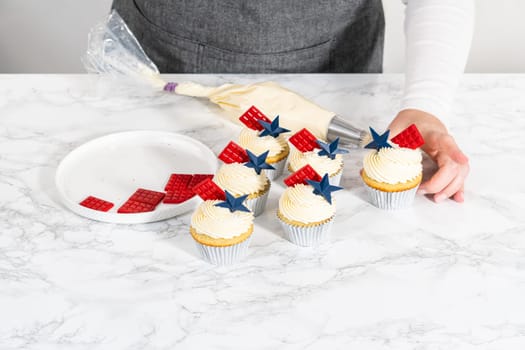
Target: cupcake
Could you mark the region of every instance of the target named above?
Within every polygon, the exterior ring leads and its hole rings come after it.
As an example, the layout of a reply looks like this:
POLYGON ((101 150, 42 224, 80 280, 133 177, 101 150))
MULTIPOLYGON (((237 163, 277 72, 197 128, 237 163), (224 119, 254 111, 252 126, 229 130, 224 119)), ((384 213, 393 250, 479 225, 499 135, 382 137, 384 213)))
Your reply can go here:
POLYGON ((388 140, 389 130, 380 136, 374 129, 370 128, 373 141, 364 147, 373 149, 364 155, 363 168, 360 173, 370 198, 373 205, 382 209, 399 209, 409 207, 412 203, 422 178, 422 156, 419 148, 424 142, 415 125, 411 126, 392 139, 390 144, 388 140))
POLYGON ((257 156, 249 151, 245 151, 247 161, 243 163, 239 162, 231 162, 223 155, 234 147, 241 149, 236 143, 231 142, 219 156, 219 158, 225 160, 227 163, 222 165, 214 176, 213 181, 224 190, 226 190, 236 197, 247 195, 245 205, 253 212, 254 216, 260 215, 264 210, 269 192, 271 183, 263 169, 272 169, 272 166, 266 163, 267 151, 257 156))
MULTIPOLYGON (((242 204, 246 196, 239 197, 235 197, 226 191, 223 194, 224 200, 216 199, 207 199, 196 208, 191 218, 190 233, 196 243, 196 246, 202 258, 210 263, 217 265, 223 265, 232 264, 240 260, 247 255, 249 245, 254 226, 253 223, 254 217, 252 212, 242 204)), ((197 185, 201 191, 205 192, 210 184, 217 186, 209 179, 197 185)))
POLYGON ((289 152, 289 147, 286 139, 282 134, 290 131, 279 126, 279 115, 272 121, 259 111, 256 107, 252 106, 249 110, 244 113, 239 119, 247 127, 242 129, 239 138, 239 145, 253 153, 258 154, 268 151, 268 155, 266 161, 268 164, 272 165, 274 169, 267 169, 265 171, 269 179, 273 180, 282 174, 289 152))
POLYGON ((277 215, 285 234, 286 238, 293 243, 300 246, 316 246, 327 239, 332 226, 336 210, 335 202, 331 195, 332 192, 342 189, 341 187, 330 185, 328 173, 326 174, 318 181, 308 179, 308 175, 305 176, 305 168, 309 168, 314 174, 316 172, 309 165, 288 177, 285 182, 288 186, 281 196, 279 200, 277 215))
POLYGON ((288 170, 292 173, 308 164, 314 168, 317 173, 322 174, 326 173, 329 175, 330 185, 339 186, 344 166, 342 154, 349 152, 347 150, 339 148, 339 137, 329 144, 317 139, 307 129, 303 129, 291 137, 289 141, 294 145, 289 156, 288 170))

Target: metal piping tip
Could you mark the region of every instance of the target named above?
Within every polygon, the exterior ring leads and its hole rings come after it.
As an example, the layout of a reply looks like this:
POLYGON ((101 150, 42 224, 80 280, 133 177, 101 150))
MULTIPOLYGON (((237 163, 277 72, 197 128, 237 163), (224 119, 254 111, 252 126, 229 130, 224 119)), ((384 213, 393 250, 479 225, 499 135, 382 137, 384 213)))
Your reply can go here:
POLYGON ((340 140, 340 145, 344 146, 348 146, 360 148, 364 147, 371 139, 369 133, 352 125, 341 117, 337 115, 332 118, 328 127, 327 136, 329 142, 335 140, 338 136, 340 140))

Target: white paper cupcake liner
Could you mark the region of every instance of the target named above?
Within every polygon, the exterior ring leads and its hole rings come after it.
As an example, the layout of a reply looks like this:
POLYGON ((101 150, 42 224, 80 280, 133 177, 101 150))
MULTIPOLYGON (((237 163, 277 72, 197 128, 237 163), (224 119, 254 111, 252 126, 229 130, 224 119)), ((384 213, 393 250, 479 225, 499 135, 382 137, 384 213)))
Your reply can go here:
POLYGON ((339 172, 334 175, 333 175, 329 177, 329 181, 330 185, 335 186, 339 186, 341 181, 342 175, 342 170, 339 171, 339 172))
POLYGON ((298 226, 289 224, 278 218, 284 231, 286 239, 299 246, 309 247, 316 246, 327 240, 332 227, 333 222, 333 218, 327 222, 316 226, 298 226))
POLYGON ((253 212, 254 216, 257 216, 263 213, 265 209, 268 196, 269 192, 269 187, 268 189, 265 193, 258 197, 245 200, 244 205, 253 212))
POLYGON ((220 247, 208 246, 195 241, 197 249, 204 260, 212 264, 217 265, 228 265, 233 264, 239 261, 243 258, 248 254, 248 249, 251 239, 251 234, 247 239, 240 243, 229 246, 224 247, 220 247))
POLYGON ((271 165, 276 169, 267 169, 265 170, 266 174, 270 181, 272 181, 276 179, 282 175, 283 173, 287 158, 288 157, 286 157, 281 160, 275 163, 271 163, 270 165, 271 165))
POLYGON ((391 192, 381 191, 376 189, 369 186, 365 183, 365 186, 369 195, 371 203, 375 206, 381 209, 390 210, 394 210, 406 208, 410 207, 412 204, 416 193, 419 186, 413 188, 408 190, 396 192, 391 192))

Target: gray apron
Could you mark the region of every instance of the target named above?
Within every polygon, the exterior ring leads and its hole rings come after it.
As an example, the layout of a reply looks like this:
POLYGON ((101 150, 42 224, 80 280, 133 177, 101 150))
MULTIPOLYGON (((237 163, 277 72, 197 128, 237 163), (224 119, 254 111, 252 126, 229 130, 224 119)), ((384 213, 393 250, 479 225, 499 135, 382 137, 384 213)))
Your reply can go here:
POLYGON ((384 38, 384 18, 381 0, 230 0, 114 0, 113 5, 126 22, 141 44, 147 54, 163 73, 307 73, 311 72, 362 73, 376 73, 382 71, 383 42, 384 38))

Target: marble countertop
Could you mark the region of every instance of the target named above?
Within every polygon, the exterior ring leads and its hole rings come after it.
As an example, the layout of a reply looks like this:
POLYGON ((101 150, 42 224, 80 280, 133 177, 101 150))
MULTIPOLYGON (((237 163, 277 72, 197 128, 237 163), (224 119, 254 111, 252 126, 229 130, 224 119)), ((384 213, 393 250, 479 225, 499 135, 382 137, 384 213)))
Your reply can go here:
MULTIPOLYGON (((53 183, 59 161, 74 148, 91 139, 114 132, 129 130, 163 130, 180 132, 202 141, 217 154, 240 128, 217 116, 217 107, 189 98, 133 89, 123 82, 118 86, 87 75, 0 75, 0 349, 421 349, 525 349, 525 155, 525 75, 465 75, 459 92, 450 129, 471 160, 471 173, 467 184, 464 205, 449 201, 438 205, 419 195, 411 209, 395 212, 382 211, 369 204, 358 174, 362 156, 361 150, 345 155, 344 188, 338 195, 338 212, 329 242, 316 249, 296 247, 283 238, 275 214, 280 186, 273 186, 266 212, 257 219, 249 257, 232 267, 214 267, 199 259, 188 230, 190 214, 151 224, 121 225, 92 221, 68 212, 60 203, 53 183)), ((403 80, 401 75, 189 75, 169 77, 175 81, 190 80, 209 84, 274 80, 363 127, 387 125, 398 107, 403 80)))

